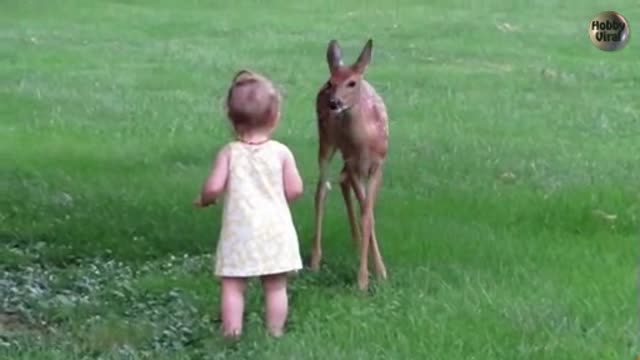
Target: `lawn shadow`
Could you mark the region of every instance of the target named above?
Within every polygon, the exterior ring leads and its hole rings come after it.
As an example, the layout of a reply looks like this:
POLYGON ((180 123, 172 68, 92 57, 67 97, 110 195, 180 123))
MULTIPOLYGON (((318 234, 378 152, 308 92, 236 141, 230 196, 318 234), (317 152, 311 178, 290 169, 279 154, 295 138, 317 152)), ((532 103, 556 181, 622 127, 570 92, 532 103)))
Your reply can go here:
POLYGON ((345 290, 354 292, 361 295, 374 295, 380 291, 394 286, 392 279, 379 279, 373 269, 370 269, 370 277, 368 290, 364 293, 358 289, 358 273, 359 263, 357 258, 351 258, 349 263, 349 257, 342 257, 330 259, 323 259, 319 270, 315 271, 310 268, 310 254, 303 258, 304 267, 298 276, 299 288, 304 288, 311 287, 326 291, 328 290, 333 291, 345 290))
POLYGON ((306 255, 303 259, 304 266, 300 273, 301 282, 302 281, 309 285, 326 288, 333 287, 349 287, 357 285, 357 262, 353 264, 347 265, 344 261, 333 259, 323 259, 319 270, 315 271, 310 268, 310 255, 306 255))
POLYGON ((39 335, 50 335, 50 329, 40 324, 31 321, 21 314, 17 312, 0 310, 0 341, 3 341, 8 344, 12 338, 25 337, 36 337, 39 335))

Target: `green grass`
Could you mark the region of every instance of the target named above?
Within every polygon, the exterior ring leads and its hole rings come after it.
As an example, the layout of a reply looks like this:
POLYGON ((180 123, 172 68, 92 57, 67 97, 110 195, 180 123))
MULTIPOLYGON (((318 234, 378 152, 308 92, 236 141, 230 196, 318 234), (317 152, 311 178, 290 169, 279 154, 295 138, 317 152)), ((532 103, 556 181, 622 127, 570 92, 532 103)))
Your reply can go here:
POLYGON ((615 6, 630 21, 631 41, 622 52, 601 53, 588 41, 587 22, 606 7, 592 0, 510 2, 506 0, 466 1, 357 1, 272 2, 172 1, 21 0, 3 2, 0 18, 0 286, 0 357, 14 359, 136 358, 285 359, 631 359, 640 355, 637 315, 637 226, 640 213, 640 136, 637 63, 640 52, 634 30, 640 19, 637 3, 625 0, 615 6), (306 194, 292 209, 304 253, 308 257, 313 228, 313 190, 317 173, 314 97, 327 75, 324 52, 331 37, 340 40, 347 60, 354 60, 368 37, 374 38, 374 58, 366 76, 387 100, 390 117, 390 150, 384 184, 376 207, 377 230, 390 278, 363 297, 355 287, 357 261, 339 191, 330 191, 325 219, 324 262, 321 273, 302 272, 291 284, 291 325, 286 337, 274 342, 263 333, 261 293, 255 284, 249 290, 245 339, 233 345, 218 339, 217 285, 211 273, 211 256, 219 224, 220 207, 198 212, 189 206, 208 171, 214 151, 229 139, 229 127, 221 113, 221 102, 233 72, 246 66, 270 75, 286 92, 282 124, 276 136, 294 150, 305 181, 306 194))

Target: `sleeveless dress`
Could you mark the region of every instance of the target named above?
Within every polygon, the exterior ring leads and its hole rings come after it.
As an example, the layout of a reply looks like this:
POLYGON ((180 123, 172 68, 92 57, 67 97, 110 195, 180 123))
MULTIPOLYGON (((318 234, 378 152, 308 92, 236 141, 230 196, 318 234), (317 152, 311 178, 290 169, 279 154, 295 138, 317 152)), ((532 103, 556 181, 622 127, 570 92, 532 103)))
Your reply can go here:
POLYGON ((284 191, 282 152, 287 149, 283 144, 274 140, 270 140, 264 143, 256 145, 235 141, 228 144, 230 153, 229 172, 224 199, 221 229, 216 251, 215 264, 215 275, 219 277, 249 277, 296 271, 302 268, 302 263, 297 235, 284 191))

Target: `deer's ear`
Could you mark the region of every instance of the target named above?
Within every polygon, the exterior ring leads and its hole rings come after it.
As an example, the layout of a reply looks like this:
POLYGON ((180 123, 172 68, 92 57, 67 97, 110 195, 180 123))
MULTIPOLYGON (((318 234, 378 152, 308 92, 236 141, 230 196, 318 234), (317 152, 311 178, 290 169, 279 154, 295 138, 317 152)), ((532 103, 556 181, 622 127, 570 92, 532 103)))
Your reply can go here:
POLYGON ((372 49, 373 43, 371 38, 366 43, 357 60, 354 64, 353 67, 355 71, 361 74, 365 71, 371 60, 372 56, 372 49))
POLYGON ((337 40, 330 40, 327 50, 327 60, 329 67, 330 72, 332 73, 342 65, 342 53, 339 45, 337 40))

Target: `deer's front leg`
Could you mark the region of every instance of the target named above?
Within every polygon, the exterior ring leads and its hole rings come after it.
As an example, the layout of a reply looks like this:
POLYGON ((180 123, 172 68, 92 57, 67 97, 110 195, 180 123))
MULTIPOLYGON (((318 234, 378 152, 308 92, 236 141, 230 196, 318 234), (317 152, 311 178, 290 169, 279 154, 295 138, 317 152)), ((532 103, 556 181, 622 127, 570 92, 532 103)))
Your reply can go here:
POLYGON ((328 172, 328 165, 335 152, 335 148, 321 144, 319 151, 319 175, 315 195, 315 236, 312 244, 311 257, 311 262, 310 266, 312 270, 317 271, 320 265, 322 254, 322 225, 324 209, 324 205, 326 197, 328 172))

